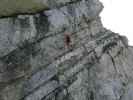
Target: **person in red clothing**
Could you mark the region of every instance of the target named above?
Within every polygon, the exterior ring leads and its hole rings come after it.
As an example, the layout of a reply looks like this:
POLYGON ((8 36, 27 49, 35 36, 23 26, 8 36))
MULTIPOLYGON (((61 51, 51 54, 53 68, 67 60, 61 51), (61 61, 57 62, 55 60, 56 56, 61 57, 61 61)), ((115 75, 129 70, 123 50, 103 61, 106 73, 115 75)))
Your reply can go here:
POLYGON ((72 44, 71 35, 70 33, 65 33, 65 38, 64 36, 65 44, 66 49, 67 48, 71 48, 72 44))

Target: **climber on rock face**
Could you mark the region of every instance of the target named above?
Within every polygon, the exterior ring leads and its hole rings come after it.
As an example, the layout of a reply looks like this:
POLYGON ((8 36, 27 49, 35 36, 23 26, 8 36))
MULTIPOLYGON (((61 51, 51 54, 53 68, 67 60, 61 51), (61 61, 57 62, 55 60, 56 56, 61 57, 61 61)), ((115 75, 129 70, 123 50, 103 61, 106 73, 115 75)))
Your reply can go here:
POLYGON ((65 41, 65 46, 66 48, 70 48, 72 44, 71 45, 72 40, 71 42, 71 37, 70 33, 65 33, 64 41, 65 39, 64 43, 65 41))

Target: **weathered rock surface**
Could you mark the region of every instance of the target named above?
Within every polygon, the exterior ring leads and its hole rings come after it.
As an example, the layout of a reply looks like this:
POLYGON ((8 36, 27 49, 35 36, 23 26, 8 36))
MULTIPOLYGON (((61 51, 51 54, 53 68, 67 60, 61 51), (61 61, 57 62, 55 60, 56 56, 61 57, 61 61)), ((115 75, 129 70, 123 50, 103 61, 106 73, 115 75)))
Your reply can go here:
POLYGON ((12 14, 16 14, 21 13, 25 14, 26 13, 34 13, 42 10, 51 9, 57 7, 59 7, 68 3, 70 3, 78 1, 79 0, 1 0, 0 7, 0 16, 8 16, 12 14))
POLYGON ((132 96, 133 88, 133 48, 128 45, 128 41, 125 37, 105 29, 102 25, 99 15, 103 7, 101 3, 97 0, 27 0, 29 1, 23 0, 2 0, 0 4, 0 72, 0 100, 133 100, 133 94, 132 96), (11 14, 18 14, 14 16, 11 14), (2 16, 9 16, 3 18, 2 16))

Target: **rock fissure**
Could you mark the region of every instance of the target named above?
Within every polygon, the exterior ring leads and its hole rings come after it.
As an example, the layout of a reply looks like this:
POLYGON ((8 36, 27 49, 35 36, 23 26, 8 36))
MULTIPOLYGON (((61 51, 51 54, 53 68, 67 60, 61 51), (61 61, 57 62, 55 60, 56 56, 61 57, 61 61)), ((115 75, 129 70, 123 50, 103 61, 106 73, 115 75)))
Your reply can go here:
POLYGON ((103 5, 97 0, 32 0, 26 1, 6 0, 2 0, 0 4, 0 100, 132 100, 133 98, 132 94, 133 90, 133 67, 132 69, 133 61, 132 47, 128 45, 128 41, 125 37, 106 29, 102 24, 101 19, 99 15, 103 8, 103 5))

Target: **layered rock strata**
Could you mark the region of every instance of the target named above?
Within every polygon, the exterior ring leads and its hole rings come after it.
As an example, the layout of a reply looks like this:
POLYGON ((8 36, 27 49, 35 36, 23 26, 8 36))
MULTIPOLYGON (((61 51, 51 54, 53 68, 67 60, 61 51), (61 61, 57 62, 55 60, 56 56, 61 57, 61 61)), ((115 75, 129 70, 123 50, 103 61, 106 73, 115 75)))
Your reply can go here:
POLYGON ((133 82, 132 84, 133 76, 133 51, 132 47, 128 46, 128 41, 125 37, 104 28, 102 25, 99 15, 103 8, 102 4, 97 0, 33 0, 25 1, 9 0, 11 1, 2 0, 0 4, 0 49, 0 100, 132 100, 133 82), (7 5, 7 8, 4 7, 7 5))

